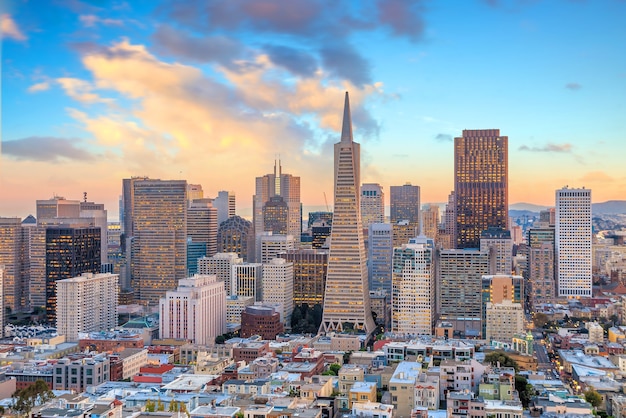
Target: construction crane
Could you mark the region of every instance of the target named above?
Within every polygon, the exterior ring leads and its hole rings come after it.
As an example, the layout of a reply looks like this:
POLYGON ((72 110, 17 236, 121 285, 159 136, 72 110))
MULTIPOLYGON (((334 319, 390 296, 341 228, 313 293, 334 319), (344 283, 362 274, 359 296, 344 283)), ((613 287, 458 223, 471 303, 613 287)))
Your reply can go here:
POLYGON ((330 209, 328 204, 327 197, 325 192, 323 192, 324 197, 326 206, 327 212, 330 212, 330 209))

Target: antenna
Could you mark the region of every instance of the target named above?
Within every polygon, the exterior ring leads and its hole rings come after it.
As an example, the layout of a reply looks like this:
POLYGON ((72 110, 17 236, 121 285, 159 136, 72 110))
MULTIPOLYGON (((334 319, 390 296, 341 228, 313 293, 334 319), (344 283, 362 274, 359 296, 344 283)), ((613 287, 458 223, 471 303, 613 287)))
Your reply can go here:
POLYGON ((83 192, 83 196, 84 202, 87 202, 87 192, 83 192))

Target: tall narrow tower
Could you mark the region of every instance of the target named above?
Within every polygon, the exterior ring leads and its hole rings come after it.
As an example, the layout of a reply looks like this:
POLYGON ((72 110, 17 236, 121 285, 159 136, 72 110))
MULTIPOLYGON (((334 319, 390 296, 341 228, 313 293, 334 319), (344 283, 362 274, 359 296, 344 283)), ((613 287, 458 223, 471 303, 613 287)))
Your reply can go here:
POLYGON ((348 327, 370 334, 374 331, 375 325, 372 317, 367 282, 367 270, 360 209, 359 191, 360 181, 360 144, 353 142, 348 93, 346 91, 341 140, 334 145, 334 207, 333 221, 330 239, 330 251, 325 292, 323 316, 320 328, 320 333, 335 331, 343 332, 348 327))

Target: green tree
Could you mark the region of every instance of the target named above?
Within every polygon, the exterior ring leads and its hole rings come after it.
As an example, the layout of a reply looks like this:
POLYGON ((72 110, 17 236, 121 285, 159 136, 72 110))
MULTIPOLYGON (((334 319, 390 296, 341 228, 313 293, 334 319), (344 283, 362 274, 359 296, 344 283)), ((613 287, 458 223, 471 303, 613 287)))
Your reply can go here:
POLYGON ((158 399, 157 404, 157 408, 155 409, 160 412, 165 410, 165 406, 161 399, 158 399))
POLYGON ((169 404, 168 412, 178 412, 179 410, 179 403, 176 401, 172 400, 169 404))
POLYGON ((144 408, 146 413, 147 412, 155 412, 156 410, 156 405, 154 401, 148 399, 146 402, 144 408))
POLYGON ((503 352, 499 351, 495 351, 490 353, 485 356, 485 362, 494 365, 500 365, 500 367, 513 367, 517 373, 519 370, 519 366, 516 361, 511 358, 503 352))
POLYGON ((338 374, 338 373, 342 366, 341 365, 337 363, 334 363, 329 366, 329 370, 331 370, 334 374, 336 377, 338 374))
POLYGON ((520 400, 524 408, 528 408, 533 392, 532 385, 529 384, 524 376, 520 375, 515 375, 515 388, 519 395, 520 400))
POLYGON ((27 387, 17 391, 14 394, 12 409, 19 413, 28 414, 35 405, 42 404, 55 397, 44 380, 39 379, 27 387))
POLYGON ((585 400, 588 402, 595 408, 599 407, 602 403, 602 397, 597 391, 590 389, 584 393, 585 400))

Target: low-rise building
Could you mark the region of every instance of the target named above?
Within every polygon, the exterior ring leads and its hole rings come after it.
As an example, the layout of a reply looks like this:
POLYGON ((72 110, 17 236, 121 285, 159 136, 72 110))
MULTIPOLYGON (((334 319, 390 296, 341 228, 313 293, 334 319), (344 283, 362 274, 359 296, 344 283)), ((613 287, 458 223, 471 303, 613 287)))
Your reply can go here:
POLYGON ((394 409, 393 405, 389 405, 376 402, 354 402, 352 405, 352 414, 358 417, 369 418, 392 418, 394 409))
POLYGON ((350 389, 348 394, 349 404, 348 406, 350 410, 354 402, 376 402, 376 383, 372 382, 355 382, 350 389))
POLYGON ((396 411, 396 416, 401 417, 409 417, 415 406, 415 386, 422 369, 421 363, 404 361, 399 363, 393 375, 389 381, 389 391, 391 396, 392 404, 396 411))

